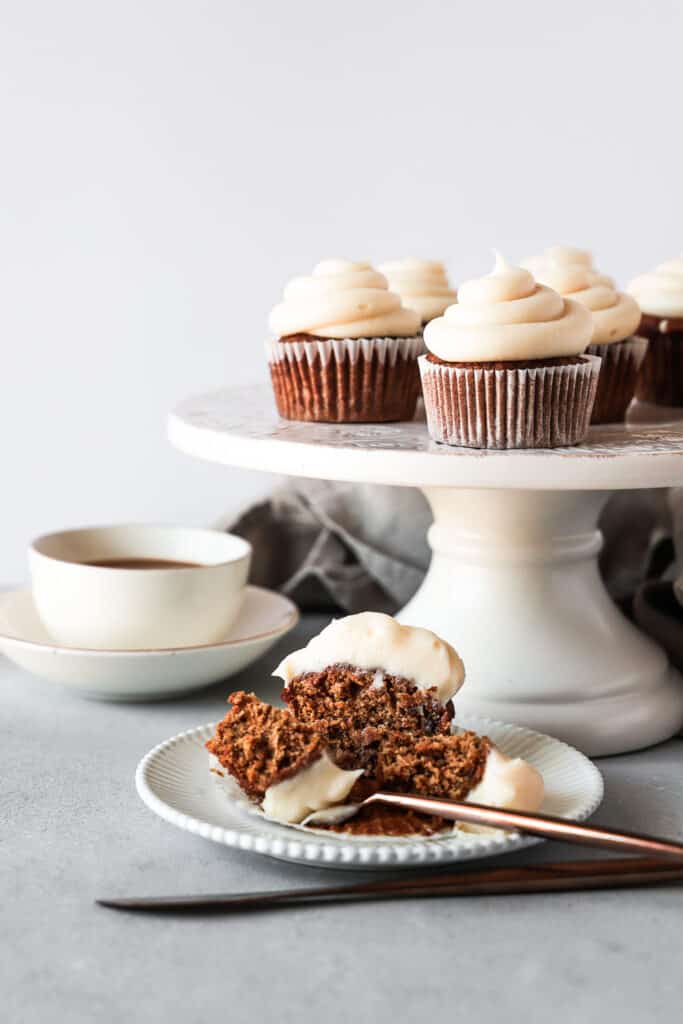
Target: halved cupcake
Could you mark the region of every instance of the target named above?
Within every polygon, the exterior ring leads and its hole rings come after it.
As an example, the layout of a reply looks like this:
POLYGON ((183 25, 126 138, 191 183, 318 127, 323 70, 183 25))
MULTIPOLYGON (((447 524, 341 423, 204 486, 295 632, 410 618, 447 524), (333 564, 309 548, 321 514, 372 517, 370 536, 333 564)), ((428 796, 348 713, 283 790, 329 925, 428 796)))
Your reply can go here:
POLYGON ((422 325, 443 314, 446 308, 456 301, 456 293, 449 282, 445 266, 442 262, 416 259, 403 259, 380 264, 378 268, 388 281, 390 289, 401 297, 403 305, 419 314, 422 325))
POLYGON ((385 277, 367 263, 330 259, 316 265, 311 276, 295 278, 285 288, 284 301, 272 310, 269 324, 276 337, 267 347, 272 384, 279 414, 287 419, 329 422, 379 422, 412 419, 420 388, 415 362, 422 349, 419 314, 404 307, 399 296, 389 291, 385 277))
POLYGON ((362 770, 342 770, 335 765, 323 740, 311 727, 299 721, 288 712, 261 701, 256 695, 240 691, 230 695, 231 709, 217 726, 215 734, 206 744, 206 748, 215 759, 213 770, 220 773, 223 768, 232 776, 246 795, 254 802, 260 804, 267 815, 281 821, 298 822, 309 814, 342 802, 348 797, 362 770))
POLYGON ((683 407, 683 256, 660 264, 654 271, 635 278, 628 286, 628 291, 638 303, 643 313, 639 333, 649 340, 648 350, 643 361, 635 395, 644 401, 667 406, 683 407))
POLYGON ((550 448, 580 443, 587 433, 597 387, 600 359, 584 353, 594 331, 591 316, 582 305, 564 298, 546 286, 538 285, 529 271, 508 265, 499 255, 491 275, 466 282, 458 288, 458 302, 426 326, 424 335, 428 353, 419 358, 428 428, 433 440, 456 446, 495 449, 524 448, 550 448))
POLYGON ((641 320, 641 311, 637 302, 629 295, 616 290, 611 279, 593 270, 590 252, 560 246, 547 250, 545 256, 527 265, 534 265, 536 280, 586 307, 593 318, 593 335, 587 352, 602 359, 599 381, 591 421, 595 423, 622 422, 635 392, 639 370, 647 349, 647 340, 636 333, 641 320))
POLYGON ((475 802, 532 811, 540 807, 544 792, 542 776, 523 759, 507 757, 486 737, 471 731, 451 732, 452 699, 464 680, 464 667, 453 647, 428 630, 406 626, 380 613, 362 613, 334 621, 302 649, 285 658, 275 673, 284 679, 287 711, 269 706, 252 694, 236 693, 230 697, 233 706, 206 745, 214 760, 213 771, 230 773, 250 799, 276 820, 365 835, 429 835, 454 827, 451 821, 380 803, 357 806, 367 796, 380 790, 475 802))
POLYGON ((402 625, 383 613, 368 612, 349 616, 332 622, 304 648, 289 654, 273 673, 284 680, 283 699, 296 718, 315 729, 330 747, 335 763, 345 768, 363 768, 372 776, 383 738, 394 732, 414 737, 449 733, 453 710, 452 698, 464 682, 464 668, 456 650, 428 630, 402 625))
POLYGON ((290 654, 274 673, 285 680, 287 711, 269 706, 252 693, 232 693, 232 707, 206 745, 218 775, 228 772, 238 782, 244 793, 270 817, 286 822, 311 824, 357 835, 428 836, 454 825, 449 820, 379 803, 357 806, 364 798, 381 790, 458 800, 531 811, 540 808, 544 794, 543 777, 523 759, 507 757, 486 737, 471 731, 451 732, 452 699, 462 684, 466 672, 455 648, 427 630, 401 625, 380 612, 364 612, 333 622, 301 649, 290 654))

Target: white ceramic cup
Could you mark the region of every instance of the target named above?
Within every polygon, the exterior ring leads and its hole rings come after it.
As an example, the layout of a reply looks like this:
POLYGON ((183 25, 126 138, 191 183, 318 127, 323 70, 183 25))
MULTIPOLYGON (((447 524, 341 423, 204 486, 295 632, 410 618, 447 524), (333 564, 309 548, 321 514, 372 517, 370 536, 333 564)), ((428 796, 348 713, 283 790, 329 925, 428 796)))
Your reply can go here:
POLYGON ((223 639, 241 608, 251 557, 251 544, 239 537, 213 530, 149 525, 124 525, 71 530, 45 535, 34 541, 28 552, 36 610, 49 635, 61 645, 107 650, 159 649, 209 644, 223 639), (146 559, 193 563, 189 568, 114 568, 84 564, 90 562, 119 559, 146 559))

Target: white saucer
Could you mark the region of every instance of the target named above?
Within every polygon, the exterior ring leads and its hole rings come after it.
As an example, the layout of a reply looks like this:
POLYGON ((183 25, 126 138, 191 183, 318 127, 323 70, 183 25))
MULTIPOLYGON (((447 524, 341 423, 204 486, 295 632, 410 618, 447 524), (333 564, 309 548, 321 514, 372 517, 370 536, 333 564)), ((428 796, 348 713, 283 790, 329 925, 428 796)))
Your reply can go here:
MULTIPOLYGON (((217 784, 204 744, 214 733, 215 723, 177 735, 151 750, 137 767, 136 791, 151 810, 175 826, 223 845, 288 861, 324 867, 357 869, 414 867, 455 862, 507 853, 543 841, 537 838, 499 831, 483 835, 461 831, 431 838, 358 837, 290 827, 272 822, 254 809, 246 810, 242 800, 231 798, 226 787, 217 784)), ((541 772, 546 786, 542 812, 578 820, 586 819, 599 806, 603 795, 603 780, 598 770, 584 754, 560 741, 522 727, 458 714, 458 725, 488 735, 504 753, 525 758, 541 772)))
POLYGON ((223 641, 208 645, 166 649, 126 651, 109 651, 73 648, 55 645, 38 619, 30 590, 24 589, 0 594, 0 651, 18 665, 35 675, 71 688, 86 697, 108 700, 144 700, 168 698, 184 694, 235 674, 256 660, 297 623, 299 616, 297 608, 288 598, 263 588, 247 586, 242 610, 223 641))

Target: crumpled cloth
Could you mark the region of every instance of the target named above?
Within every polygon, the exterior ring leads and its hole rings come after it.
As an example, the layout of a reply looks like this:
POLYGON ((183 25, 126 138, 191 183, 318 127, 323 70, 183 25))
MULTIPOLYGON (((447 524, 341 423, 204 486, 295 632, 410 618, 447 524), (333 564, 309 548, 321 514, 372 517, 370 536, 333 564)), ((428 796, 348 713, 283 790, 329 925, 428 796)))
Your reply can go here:
MULTIPOLYGON (((277 488, 268 500, 252 506, 229 529, 251 541, 254 550, 251 583, 279 590, 293 599, 304 610, 352 613, 368 609, 393 613, 406 603, 422 582, 431 555, 425 538, 432 516, 424 495, 417 489, 296 479, 277 488)), ((603 578, 613 599, 647 631, 647 621, 640 621, 637 596, 649 581, 675 579, 680 573, 678 557, 683 563, 683 489, 620 491, 610 498, 600 520, 605 542, 599 561, 603 578)))
POLYGON ((253 584, 279 590, 294 599, 302 610, 356 612, 366 610, 393 612, 406 603, 421 583, 431 556, 425 536, 432 517, 423 495, 418 490, 374 485, 334 483, 323 481, 295 480, 277 488, 269 499, 250 508, 229 529, 250 541, 254 549, 251 578, 253 584))

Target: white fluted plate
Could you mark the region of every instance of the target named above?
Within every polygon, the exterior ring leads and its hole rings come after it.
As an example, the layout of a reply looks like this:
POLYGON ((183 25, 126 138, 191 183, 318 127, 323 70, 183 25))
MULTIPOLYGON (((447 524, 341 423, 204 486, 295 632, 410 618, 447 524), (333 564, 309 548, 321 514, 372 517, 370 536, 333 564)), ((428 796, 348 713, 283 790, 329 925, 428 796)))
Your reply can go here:
MULTIPOLYGON (((217 785, 204 744, 214 733, 215 722, 180 734, 156 746, 141 760, 136 773, 136 789, 147 806, 162 818, 180 828, 226 846, 292 862, 330 868, 371 869, 429 866, 486 857, 518 850, 543 841, 533 837, 499 831, 484 835, 460 831, 437 837, 359 837, 288 827, 245 809, 243 801, 230 799, 227 787, 217 785)), ((597 768, 585 755, 559 740, 515 725, 467 716, 458 717, 458 726, 488 735, 505 754, 526 759, 543 774, 546 792, 542 812, 582 821, 597 809, 603 797, 603 780, 597 768)))

